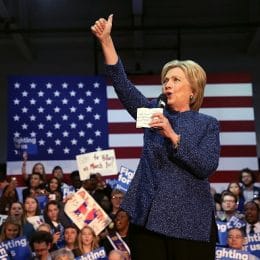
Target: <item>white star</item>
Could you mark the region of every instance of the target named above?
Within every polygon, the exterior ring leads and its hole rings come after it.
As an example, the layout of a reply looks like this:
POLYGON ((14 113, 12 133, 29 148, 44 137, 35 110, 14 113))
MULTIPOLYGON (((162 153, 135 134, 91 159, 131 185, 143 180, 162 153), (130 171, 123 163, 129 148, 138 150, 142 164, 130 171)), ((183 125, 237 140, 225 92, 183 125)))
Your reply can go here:
POLYGON ((28 112, 28 108, 24 107, 22 109, 22 113, 27 113, 28 112))
POLYGON ((17 98, 13 101, 15 105, 19 105, 20 101, 21 100, 18 100, 17 98))
POLYGON ((28 127, 28 125, 24 123, 23 125, 22 123, 22 129, 25 129, 25 131, 28 127))
POLYGON ((99 104, 100 103, 100 99, 99 98, 95 98, 94 101, 95 104, 99 104))
POLYGON ((35 83, 31 83, 31 85, 30 83, 31 89, 35 89, 36 88, 36 84, 35 83))
POLYGON ((48 154, 53 154, 53 149, 52 148, 48 148, 47 150, 48 154))
POLYGON ((97 151, 101 151, 103 149, 101 147, 97 147, 96 150, 97 151))
POLYGON ((62 117, 63 122, 64 121, 68 120, 68 115, 65 115, 65 113, 62 117))
POLYGON ((20 137, 20 133, 19 132, 15 132, 14 135, 14 137, 20 137))
POLYGON ((35 105, 36 104, 36 100, 35 99, 31 99, 30 102, 31 105, 35 105))
POLYGON ((84 99, 80 98, 79 100, 78 98, 78 104, 83 104, 84 103, 84 99))
POLYGON ((75 107, 71 107, 70 109, 71 113, 74 112, 76 112, 76 108, 75 107))
POLYGON ((52 120, 52 116, 48 114, 46 117, 46 121, 51 121, 52 120))
POLYGON ((50 131, 49 131, 46 133, 47 137, 52 137, 53 135, 54 134, 50 131))
POLYGON ((92 112, 92 110, 93 108, 89 106, 86 108, 87 113, 88 112, 92 112))
POLYGON ((93 144, 93 139, 89 138, 87 141, 87 142, 89 145, 93 144))
POLYGON ((66 89, 68 88, 68 85, 65 81, 62 85, 63 88, 66 89))
POLYGON ((96 82, 92 85, 94 85, 94 88, 99 88, 100 84, 97 82, 96 82))
POLYGON ((78 114, 78 120, 84 120, 84 115, 80 114, 79 116, 78 114))
POLYGON ((95 114, 94 116, 95 120, 100 120, 100 115, 99 114, 95 114))
POLYGON ((36 133, 35 132, 31 132, 30 135, 32 138, 35 137, 36 137, 36 133))
POLYGON ((61 134, 63 134, 63 137, 68 137, 69 136, 69 132, 65 131, 61 134))
POLYGON ((38 111, 39 113, 43 113, 44 112, 44 108, 40 107, 39 106, 38 111))
POLYGON ((14 85, 15 88, 18 89, 20 88, 20 85, 17 81, 14 85))
POLYGON ((36 120, 36 116, 35 115, 31 115, 30 118, 31 121, 35 121, 36 120))
POLYGON ((39 139, 39 144, 40 146, 44 146, 45 144, 45 142, 42 138, 40 141, 39 139))
POLYGON ((59 113, 60 112, 60 108, 56 106, 54 109, 55 114, 56 113, 59 113))
POLYGON ((68 104, 68 101, 65 97, 62 101, 63 104, 68 104))
POLYGON ((52 101, 49 97, 46 101, 47 106, 48 105, 51 105, 52 103, 52 101))
POLYGON ((39 125, 38 123, 38 129, 44 129, 44 124, 40 123, 39 125))
POLYGON ((51 89, 52 88, 52 84, 51 83, 47 83, 46 85, 47 89, 51 89))
POLYGON ((60 125, 61 124, 58 123, 54 124, 55 129, 60 129, 60 125))
POLYGON ((19 121, 20 117, 17 115, 16 115, 12 118, 14 118, 14 121, 19 121))
POLYGON ((90 122, 89 122, 86 124, 87 128, 92 128, 93 124, 90 122))
POLYGON ((70 150, 70 149, 66 147, 63 149, 64 153, 65 154, 69 154, 70 150))
POLYGON ((85 153, 86 151, 87 150, 83 147, 80 148, 80 153, 85 153))
POLYGON ((79 134, 80 137, 84 137, 85 136, 85 132, 84 131, 80 131, 79 134))
POLYGON ((71 129, 75 129, 77 125, 76 123, 71 123, 70 125, 71 129))
POLYGON ((81 82, 79 83, 78 84, 78 88, 83 88, 84 86, 85 85, 81 82))
POLYGON ((92 94, 92 92, 88 90, 87 92, 86 90, 86 96, 91 96, 92 94))
POLYGON ((95 131, 95 136, 101 136, 101 132, 98 130, 95 131))
POLYGON ((71 91, 70 94, 70 96, 75 96, 76 94, 76 92, 75 91, 71 91))
POLYGON ((28 92, 24 91, 23 90, 22 95, 23 97, 27 97, 28 96, 28 92))
POLYGON ((43 97, 44 96, 44 92, 43 91, 39 91, 38 94, 39 97, 43 97))
POLYGON ((61 145, 61 140, 60 139, 56 139, 55 142, 56 145, 61 145))
POLYGON ((60 96, 60 92, 59 91, 55 91, 54 94, 55 97, 59 97, 60 96))
POLYGON ((71 140, 72 145, 77 145, 77 140, 75 138, 71 140))

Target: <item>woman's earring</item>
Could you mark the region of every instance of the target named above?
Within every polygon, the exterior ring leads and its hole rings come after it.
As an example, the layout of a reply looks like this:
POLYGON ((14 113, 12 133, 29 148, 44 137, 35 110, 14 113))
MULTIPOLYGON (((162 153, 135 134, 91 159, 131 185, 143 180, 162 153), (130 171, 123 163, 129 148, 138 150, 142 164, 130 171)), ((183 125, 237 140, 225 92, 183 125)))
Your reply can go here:
POLYGON ((192 102, 193 98, 193 95, 190 95, 190 99, 192 102))

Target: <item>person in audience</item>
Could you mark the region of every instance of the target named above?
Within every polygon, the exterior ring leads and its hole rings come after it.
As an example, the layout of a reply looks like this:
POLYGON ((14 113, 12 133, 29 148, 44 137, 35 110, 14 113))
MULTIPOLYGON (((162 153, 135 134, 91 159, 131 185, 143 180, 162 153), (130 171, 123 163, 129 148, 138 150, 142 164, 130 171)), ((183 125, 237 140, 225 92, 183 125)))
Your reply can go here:
POLYGON ((44 216, 45 222, 49 224, 51 228, 51 233, 53 237, 53 250, 62 248, 65 244, 64 239, 64 229, 69 223, 68 219, 65 214, 63 208, 59 202, 52 200, 46 204, 44 211, 44 216))
POLYGON ((228 191, 224 191, 222 194, 221 199, 221 205, 222 211, 220 211, 216 212, 216 219, 222 221, 227 222, 234 216, 239 219, 243 219, 244 216, 240 213, 237 210, 237 198, 233 193, 228 191))
POLYGON ((115 249, 111 251, 110 252, 108 256, 108 260, 127 260, 130 259, 126 256, 125 255, 122 251, 118 250, 115 250, 115 249))
POLYGON ((242 193, 245 200, 245 202, 251 201, 252 199, 260 196, 260 188, 254 185, 256 180, 255 174, 254 173, 251 169, 247 168, 245 168, 241 170, 240 175, 240 181, 242 184, 242 193))
POLYGON ((253 199, 253 200, 258 206, 260 209, 260 196, 253 199))
POLYGON ((25 201, 26 197, 30 196, 35 197, 46 194, 46 191, 44 187, 43 189, 43 182, 44 184, 43 177, 40 173, 36 172, 30 175, 28 179, 29 183, 29 184, 28 188, 26 188, 22 191, 23 197, 23 201, 25 201))
POLYGON ((37 230, 38 231, 42 231, 49 232, 51 235, 51 228, 49 224, 47 223, 44 223, 40 224, 37 230))
POLYGON ((246 224, 246 235, 248 236, 252 236, 257 233, 260 233, 260 210, 257 204, 253 201, 250 201, 246 203, 244 207, 245 216, 246 224))
POLYGON ((244 247, 243 247, 246 242, 245 237, 245 233, 243 229, 239 228, 230 228, 232 229, 228 229, 227 238, 227 244, 229 248, 240 250, 244 250, 244 247))
POLYGON ((31 196, 27 196, 24 202, 24 213, 26 218, 37 216, 41 215, 41 213, 38 200, 35 197, 31 196))
POLYGON ((48 180, 46 189, 47 191, 49 200, 53 200, 62 201, 63 197, 61 189, 61 185, 60 180, 56 177, 52 177, 48 180))
POLYGON ((52 254, 52 259, 55 260, 74 260, 75 258, 74 259, 74 254, 69 250, 65 248, 63 248, 56 251, 56 252, 52 254))
POLYGON ((116 214, 120 208, 125 193, 122 191, 118 189, 113 189, 111 193, 111 200, 112 208, 110 213, 109 214, 110 217, 113 221, 114 219, 116 214))
POLYGON ((22 227, 20 221, 18 221, 15 217, 11 216, 9 216, 5 221, 3 224, 1 231, 0 238, 0 242, 2 242, 13 239, 17 238, 22 235, 22 227))
MULTIPOLYGON (((141 259, 215 259, 215 247, 217 235, 214 214, 214 206, 210 193, 209 176, 214 173, 218 165, 220 151, 219 134, 219 122, 214 118, 198 112, 203 100, 204 90, 206 83, 206 73, 200 65, 190 60, 182 61, 174 60, 165 64, 161 72, 162 93, 167 99, 163 112, 153 114, 148 128, 144 129, 144 146, 138 167, 123 200, 121 207, 129 213, 131 220, 135 225, 135 233, 131 232, 135 237, 136 248, 133 259, 141 259)), ((101 18, 97 20, 91 29, 101 45, 106 64, 106 71, 120 100, 133 118, 137 119, 137 109, 142 107, 149 108, 158 108, 158 99, 149 100, 136 88, 127 77, 122 63, 116 51, 111 34, 113 15, 110 15, 108 19, 101 18)))
POLYGON ((76 257, 89 253, 94 250, 98 248, 99 246, 98 242, 98 238, 95 234, 93 230, 90 226, 84 226, 79 233, 78 240, 78 248, 73 250, 74 256, 76 257))
POLYGON ((229 191, 233 193, 237 198, 237 210, 242 213, 243 213, 244 209, 244 206, 245 200, 242 193, 242 189, 239 183, 237 182, 233 182, 229 183, 229 184, 227 188, 227 191, 229 191))
POLYGON ((52 238, 51 234, 45 231, 36 231, 33 235, 31 241, 31 246, 35 254, 34 260, 52 260, 51 253, 50 255, 50 251, 52 244, 52 238))
MULTIPOLYGON (((46 177, 46 173, 44 165, 41 163, 39 162, 35 164, 34 163, 31 174, 32 173, 36 173, 36 172, 42 175, 42 184, 44 184, 45 183, 47 179, 46 177)), ((26 166, 28 158, 28 153, 24 151, 23 156, 22 171, 22 175, 25 182, 27 183, 29 179, 29 175, 27 173, 26 166)))
POLYGON ((0 214, 7 215, 10 207, 10 203, 18 201, 19 199, 18 193, 16 188, 17 186, 17 181, 15 177, 13 177, 9 183, 5 186, 2 192, 2 194, 0 198, 0 214))
POLYGON ((66 225, 64 232, 65 248, 71 250, 71 251, 77 248, 78 248, 78 238, 79 230, 76 225, 72 224, 67 226, 66 225))
POLYGON ((74 187, 74 191, 72 192, 75 192, 79 190, 82 186, 82 180, 81 182, 79 172, 80 171, 77 170, 73 171, 70 175, 72 186, 74 187))
POLYGON ((20 224, 22 228, 22 233, 28 240, 29 241, 34 231, 35 231, 33 225, 29 222, 27 220, 25 216, 24 211, 23 205, 22 203, 17 201, 18 202, 13 202, 10 206, 8 216, 15 218, 20 224))

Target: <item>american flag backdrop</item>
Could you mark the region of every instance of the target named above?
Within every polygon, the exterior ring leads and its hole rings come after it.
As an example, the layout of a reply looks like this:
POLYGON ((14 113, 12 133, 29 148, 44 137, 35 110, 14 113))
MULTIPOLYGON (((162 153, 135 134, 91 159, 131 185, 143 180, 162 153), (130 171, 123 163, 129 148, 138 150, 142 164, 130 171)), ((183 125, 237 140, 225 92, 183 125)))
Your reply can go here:
MULTIPOLYGON (((21 153, 23 148, 29 150, 28 173, 35 162, 42 162, 49 174, 55 165, 59 165, 63 167, 65 173, 69 173, 76 169, 75 155, 109 148, 115 148, 118 168, 122 165, 131 169, 135 170, 138 163, 142 145, 142 129, 137 129, 133 120, 122 106, 110 84, 106 85, 102 77, 29 77, 9 77, 9 110, 8 157, 7 170, 9 175, 16 175, 21 174, 21 153)), ((220 122, 221 132, 220 136, 221 148, 221 156, 217 172, 209 179, 215 183, 226 183, 230 181, 238 180, 239 171, 246 166, 254 170, 258 170, 258 162, 256 146, 256 138, 253 102, 253 88, 250 75, 243 73, 236 74, 223 74, 209 75, 203 105, 200 112, 215 116, 220 122)), ((158 97, 161 92, 160 76, 137 76, 130 78, 146 97, 153 98, 158 97)))

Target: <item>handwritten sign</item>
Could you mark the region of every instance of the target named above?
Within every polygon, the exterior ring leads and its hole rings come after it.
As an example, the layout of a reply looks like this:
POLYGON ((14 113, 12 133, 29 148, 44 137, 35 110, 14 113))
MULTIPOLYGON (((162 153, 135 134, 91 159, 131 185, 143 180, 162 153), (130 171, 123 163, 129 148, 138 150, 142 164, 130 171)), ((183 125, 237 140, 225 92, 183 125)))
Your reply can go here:
POLYGON ((113 149, 108 149, 110 150, 106 150, 94 152, 78 155, 77 154, 76 159, 81 180, 85 180, 89 178, 90 174, 99 173, 104 176, 109 175, 115 175, 118 173, 117 169, 115 153, 113 149))
POLYGON ((161 108, 138 108, 137 111, 137 117, 136 124, 136 128, 140 128, 144 127, 146 128, 150 128, 149 123, 150 123, 152 119, 152 115, 155 113, 163 113, 163 109, 161 108))
POLYGON ((80 188, 72 197, 72 198, 67 201, 65 205, 64 211, 72 221, 74 223, 81 229, 87 225, 91 227, 97 236, 104 228, 110 224, 111 220, 102 208, 84 188, 80 188))

